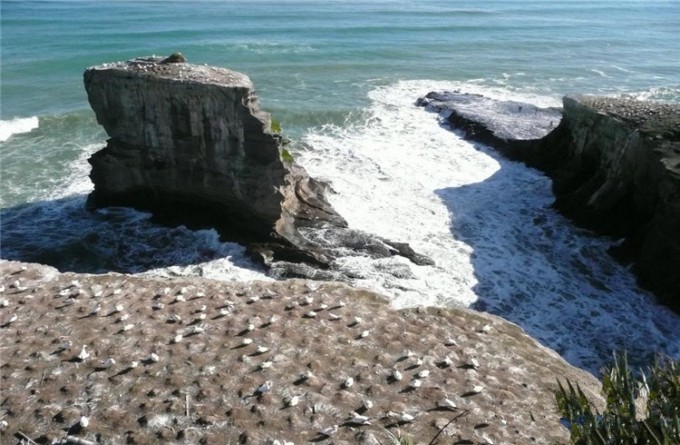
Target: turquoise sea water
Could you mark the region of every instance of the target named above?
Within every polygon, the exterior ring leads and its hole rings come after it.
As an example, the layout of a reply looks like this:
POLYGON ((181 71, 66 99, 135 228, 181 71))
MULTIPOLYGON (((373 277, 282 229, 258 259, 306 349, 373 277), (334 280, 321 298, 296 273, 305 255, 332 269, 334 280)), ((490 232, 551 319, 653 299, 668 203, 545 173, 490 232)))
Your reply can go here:
POLYGON ((398 278, 388 272, 397 266, 356 261, 358 284, 392 295, 396 305, 433 304, 475 305, 515 321, 575 364, 594 369, 609 358, 612 348, 655 350, 680 356, 680 319, 653 304, 653 298, 635 286, 634 279, 604 253, 612 240, 594 238, 550 212, 550 183, 537 173, 467 144, 440 126, 437 117, 413 106, 415 99, 431 90, 451 88, 555 106, 564 94, 600 94, 680 102, 680 4, 677 0, 595 1, 504 0, 500 1, 267 1, 172 1, 4 0, 0 3, 2 76, 0 94, 0 205, 2 209, 2 257, 49 262, 67 270, 146 272, 161 274, 199 274, 224 279, 266 278, 263 272, 244 258, 241 246, 220 242, 213 232, 158 228, 148 221, 148 215, 123 209, 89 213, 81 209, 89 189, 87 157, 103 145, 106 137, 89 109, 81 78, 87 66, 140 56, 181 51, 193 63, 223 66, 248 74, 255 84, 262 106, 279 118, 288 137, 310 143, 314 150, 294 155, 313 174, 331 181, 336 191, 333 202, 354 227, 407 241, 436 260, 438 268, 413 268, 412 278, 398 278), (538 216, 547 223, 537 229, 525 222, 538 216), (619 328, 632 324, 639 326, 636 334, 619 328))

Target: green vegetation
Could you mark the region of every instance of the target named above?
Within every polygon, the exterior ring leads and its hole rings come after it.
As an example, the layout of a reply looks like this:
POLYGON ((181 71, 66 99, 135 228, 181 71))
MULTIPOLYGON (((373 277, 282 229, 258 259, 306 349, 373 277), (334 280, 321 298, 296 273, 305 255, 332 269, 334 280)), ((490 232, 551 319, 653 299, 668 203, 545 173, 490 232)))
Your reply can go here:
POLYGON ((287 149, 282 149, 281 152, 281 157, 282 161, 290 163, 294 162, 294 158, 287 149))
POLYGON ((282 130, 280 121, 272 117, 271 118, 270 127, 272 132, 277 133, 275 134, 280 134, 282 130))
POLYGON ((628 366, 626 356, 615 357, 614 365, 604 371, 602 392, 606 400, 606 409, 604 413, 594 411, 589 401, 578 385, 574 387, 568 380, 566 389, 559 381, 559 389, 556 394, 558 408, 571 432, 572 443, 578 445, 641 444, 664 445, 680 445, 680 368, 678 362, 659 359, 647 373, 642 373, 640 378, 636 379, 628 366))

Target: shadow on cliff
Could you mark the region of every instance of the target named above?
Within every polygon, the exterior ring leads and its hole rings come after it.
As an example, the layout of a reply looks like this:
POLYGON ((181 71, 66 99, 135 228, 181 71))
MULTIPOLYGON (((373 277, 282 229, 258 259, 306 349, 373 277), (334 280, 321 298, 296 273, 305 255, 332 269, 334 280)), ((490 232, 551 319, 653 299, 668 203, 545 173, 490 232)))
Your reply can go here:
POLYGON ((153 269, 174 266, 190 266, 230 256, 230 262, 237 267, 259 271, 263 269, 244 256, 244 247, 234 243, 221 242, 216 230, 191 230, 183 226, 169 227, 156 224, 150 214, 123 207, 111 207, 93 211, 85 210, 86 194, 53 200, 34 202, 1 209, 0 232, 2 239, 0 247, 0 258, 4 259, 45 264, 54 267, 63 272, 92 273, 118 272, 123 273, 137 273, 153 269))
POLYGON ((470 259, 478 282, 473 289, 479 300, 471 308, 501 316, 519 325, 532 336, 559 353, 570 363, 595 371, 610 358, 613 350, 627 350, 641 359, 649 354, 649 350, 640 349, 634 334, 620 327, 635 323, 633 314, 650 313, 652 300, 636 287, 634 277, 607 254, 608 240, 576 227, 554 210, 550 181, 539 173, 519 163, 508 161, 492 150, 477 146, 479 150, 499 161, 501 168, 488 178, 478 183, 439 189, 435 192, 447 207, 451 218, 450 229, 454 238, 473 248, 470 259), (602 362, 592 361, 598 356, 602 362))

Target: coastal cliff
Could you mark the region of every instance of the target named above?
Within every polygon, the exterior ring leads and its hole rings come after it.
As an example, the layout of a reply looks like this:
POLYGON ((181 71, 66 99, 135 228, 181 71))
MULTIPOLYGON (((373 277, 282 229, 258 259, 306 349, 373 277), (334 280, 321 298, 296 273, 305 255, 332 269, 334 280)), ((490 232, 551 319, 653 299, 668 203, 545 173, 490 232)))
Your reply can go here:
POLYGON ((88 207, 125 206, 151 211, 160 222, 216 228, 224 239, 245 243, 253 257, 269 267, 272 275, 278 277, 302 277, 340 280, 347 279, 347 272, 335 261, 339 256, 364 255, 380 258, 395 255, 405 256, 417 264, 432 264, 430 259, 416 253, 407 245, 350 229, 345 220, 328 204, 326 186, 308 175, 302 167, 296 164, 288 152, 291 143, 273 129, 269 114, 261 110, 251 82, 246 75, 226 69, 186 63, 181 55, 167 58, 148 57, 90 67, 83 76, 89 101, 98 120, 110 137, 105 148, 91 156, 91 178, 95 188, 88 199, 88 207))
POLYGON ((680 312, 680 218, 680 107, 674 105, 599 97, 564 97, 561 120, 555 109, 541 109, 528 104, 492 101, 486 97, 455 93, 430 93, 418 103, 444 114, 448 123, 462 131, 465 138, 490 145, 508 157, 544 171, 552 178, 555 197, 555 207, 579 225, 622 240, 612 251, 617 258, 632 265, 641 285, 653 291, 661 302, 680 312))
POLYGON ((379 295, 338 283, 296 280, 273 282, 226 283, 200 278, 148 278, 110 273, 101 275, 61 273, 50 267, 2 260, 0 264, 0 334, 3 340, 2 363, 3 400, 0 406, 0 443, 144 444, 157 443, 255 444, 300 443, 328 440, 333 443, 385 444, 401 436, 419 443, 494 443, 531 444, 568 443, 569 431, 561 424, 554 397, 558 379, 577 383, 601 410, 598 382, 593 376, 566 363, 557 353, 540 345, 517 326, 493 315, 458 308, 421 308, 396 311, 379 295))

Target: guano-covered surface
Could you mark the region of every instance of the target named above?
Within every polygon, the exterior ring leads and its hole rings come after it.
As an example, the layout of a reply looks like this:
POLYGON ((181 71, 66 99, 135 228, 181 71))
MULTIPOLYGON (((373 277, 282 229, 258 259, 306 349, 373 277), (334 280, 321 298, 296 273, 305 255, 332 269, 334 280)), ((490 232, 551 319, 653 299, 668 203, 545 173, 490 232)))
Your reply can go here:
POLYGON ((339 284, 294 280, 272 283, 227 284, 203 279, 147 279, 116 274, 98 275, 61 274, 46 266, 3 261, 0 265, 2 280, 0 301, 1 371, 3 398, 0 408, 2 443, 25 441, 75 443, 236 443, 259 444, 289 441, 295 443, 388 443, 390 434, 410 436, 418 443, 472 443, 548 443, 565 441, 568 435, 555 410, 553 393, 558 377, 578 381, 589 395, 599 386, 592 375, 567 365, 558 355, 529 338, 519 327, 494 316, 465 310, 428 308, 393 311, 381 296, 339 284))

